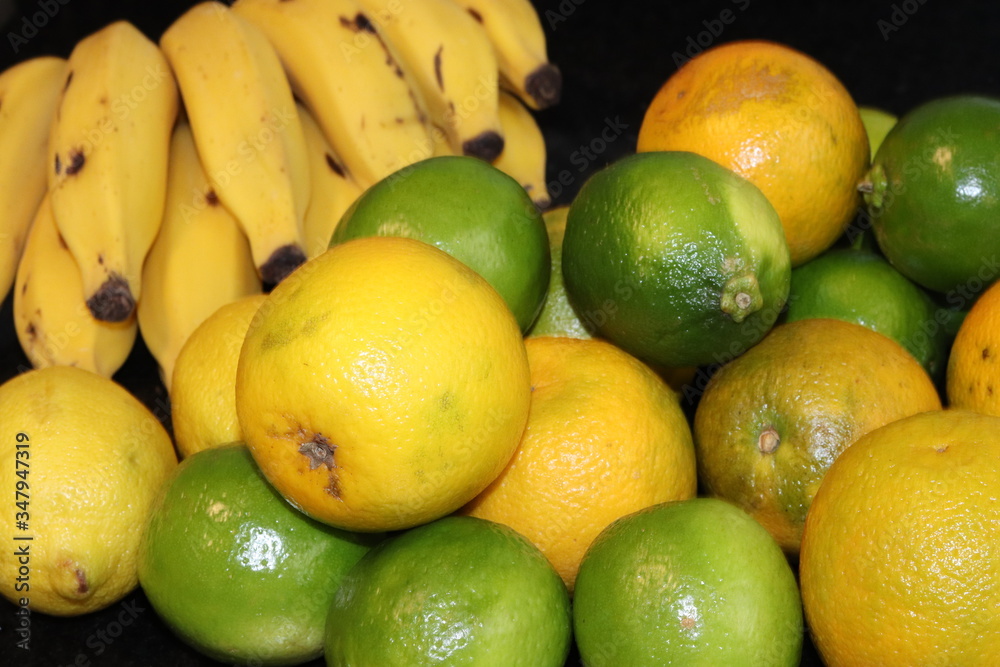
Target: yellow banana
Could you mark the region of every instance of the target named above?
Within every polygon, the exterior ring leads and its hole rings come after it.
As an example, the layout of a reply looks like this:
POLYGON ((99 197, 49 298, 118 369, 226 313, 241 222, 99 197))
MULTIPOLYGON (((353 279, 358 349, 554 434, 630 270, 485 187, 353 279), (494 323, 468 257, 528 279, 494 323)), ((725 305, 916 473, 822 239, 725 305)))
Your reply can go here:
POLYGON ((237 0, 232 10, 253 22, 266 34, 280 55, 297 96, 313 114, 330 143, 360 186, 367 187, 403 167, 432 155, 434 151, 425 104, 417 87, 411 83, 374 31, 372 20, 355 0, 237 0))
POLYGON ((0 74, 0 303, 4 300, 14 280, 17 266, 31 224, 47 188, 47 165, 46 154, 49 132, 57 100, 66 76, 64 59, 50 56, 41 56, 24 61, 11 67, 0 74))
POLYGON ((496 167, 516 180, 523 186, 538 208, 544 210, 551 204, 545 178, 547 153, 543 134, 531 112, 515 95, 506 91, 501 91, 499 108, 501 122, 506 138, 505 149, 493 163, 496 167))
POLYGON ((559 69, 548 61, 546 39, 539 15, 530 0, 452 0, 468 11, 482 23, 492 42, 498 58, 501 84, 516 93, 523 102, 533 109, 542 109, 555 105, 560 99, 562 79, 559 69))
POLYGON ((53 213, 60 232, 81 269, 83 285, 82 296, 96 319, 123 322, 132 316, 141 291, 141 266, 162 220, 170 134, 178 112, 178 93, 169 67, 158 47, 129 22, 118 20, 77 42, 68 59, 68 72, 53 122, 49 143, 48 182, 53 213))
POLYGON ((334 229, 344 213, 363 191, 347 172, 340 159, 331 148, 318 124, 307 109, 300 105, 299 112, 309 152, 312 186, 311 199, 305 217, 305 234, 307 255, 310 259, 320 254, 328 248, 334 229))
POLYGON ((148 255, 143 270, 144 291, 137 308, 139 329, 147 347, 158 364, 162 381, 169 391, 174 363, 184 343, 195 328, 217 309, 244 296, 262 291, 248 242, 235 218, 220 202, 201 164, 189 125, 182 120, 175 128, 171 144, 166 205, 160 231, 148 255))
POLYGON ((265 284, 273 286, 305 260, 303 221, 310 190, 308 160, 304 137, 289 83, 274 49, 259 29, 220 2, 208 1, 193 6, 173 22, 162 35, 160 45, 173 67, 200 158, 219 199, 236 217, 250 243, 257 271, 265 284))
POLYGON ((110 377, 123 365, 132 350, 137 333, 135 316, 119 322, 106 322, 95 319, 80 296, 83 288, 81 273, 76 260, 65 244, 57 229, 49 196, 45 196, 34 218, 16 275, 13 303, 14 322, 19 343, 33 366, 38 368, 56 365, 73 365, 110 377))
POLYGON ((446 132, 452 151, 492 162, 503 148, 503 136, 498 114, 498 62, 490 39, 483 26, 466 11, 451 0, 359 0, 373 20, 376 30, 399 65, 409 72, 423 94, 432 122, 446 132))

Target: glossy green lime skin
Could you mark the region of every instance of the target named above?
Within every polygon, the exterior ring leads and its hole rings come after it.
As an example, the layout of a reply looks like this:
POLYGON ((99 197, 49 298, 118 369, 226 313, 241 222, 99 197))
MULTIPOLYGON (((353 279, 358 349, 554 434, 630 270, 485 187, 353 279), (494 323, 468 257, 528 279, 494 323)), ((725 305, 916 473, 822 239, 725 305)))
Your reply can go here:
POLYGON ((500 524, 469 516, 450 516, 391 537, 373 549, 348 573, 336 594, 328 616, 325 653, 327 666, 411 667, 421 665, 532 667, 563 667, 571 645, 570 600, 565 584, 540 551, 518 533, 500 524))
POLYGON ((156 612, 182 640, 216 661, 268 665, 295 665, 321 656, 327 608, 342 577, 382 536, 345 533, 313 521, 288 504, 265 480, 244 444, 236 443, 196 453, 181 462, 154 502, 140 548, 138 579, 156 612))
POLYGON ((793 270, 787 309, 783 319, 788 322, 811 318, 834 318, 862 325, 895 340, 908 350, 934 378, 944 371, 950 312, 938 307, 928 293, 904 276, 880 255, 868 251, 845 248, 829 251, 793 270))
POLYGON ((726 362, 751 348, 771 329, 784 306, 790 282, 790 256, 779 217, 758 187, 713 161, 690 152, 643 152, 618 160, 589 178, 571 203, 562 248, 562 265, 566 291, 582 322, 592 331, 645 361, 667 367, 685 367, 726 362), (758 286, 760 299, 755 311, 739 319, 724 311, 721 301, 728 282, 742 275, 751 276, 758 286))
POLYGON ((549 243, 541 213, 518 182, 484 161, 467 156, 439 156, 420 161, 389 176, 366 190, 345 213, 332 236, 331 246, 356 238, 372 236, 399 236, 417 239, 433 245, 457 258, 478 273, 498 291, 514 314, 523 333, 528 329, 539 313, 548 287, 550 264, 549 243))
POLYGON ((981 286, 998 278, 1000 271, 1000 99, 977 96, 954 96, 929 101, 906 113, 884 138, 866 178, 864 199, 880 249, 899 271, 922 286, 945 293, 981 286))
POLYGON ((615 521, 598 536, 585 555, 576 580, 573 607, 575 637, 583 662, 590 667, 651 667, 665 665, 719 667, 756 665, 789 666, 799 665, 803 639, 803 618, 800 596, 793 571, 777 543, 752 517, 727 502, 710 498, 697 498, 652 506, 615 521))

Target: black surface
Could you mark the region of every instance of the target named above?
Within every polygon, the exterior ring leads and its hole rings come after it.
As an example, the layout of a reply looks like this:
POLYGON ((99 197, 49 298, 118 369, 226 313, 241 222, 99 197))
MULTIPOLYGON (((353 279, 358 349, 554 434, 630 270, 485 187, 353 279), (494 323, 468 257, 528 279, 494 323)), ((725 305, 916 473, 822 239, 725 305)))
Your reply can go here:
MULTIPOLYGON (((772 39, 800 49, 821 61, 839 77, 859 104, 872 105, 900 114, 929 99, 956 93, 1000 94, 995 35, 1000 24, 999 3, 932 0, 878 1, 859 3, 767 3, 760 0, 713 0, 709 2, 614 2, 610 0, 535 0, 549 35, 551 58, 564 72, 564 97, 559 106, 537 114, 550 146, 548 177, 558 203, 568 203, 587 176, 604 165, 633 151, 644 109, 662 83, 677 67, 677 62, 703 46, 748 38, 772 39)), ((0 665, 58 666, 62 665, 189 666, 214 664, 183 645, 161 624, 140 590, 105 611, 66 620, 37 614, 31 617, 31 652, 15 648, 13 605, 0 600, 0 665)), ((0 68, 41 53, 67 56, 75 40, 115 19, 130 19, 153 39, 192 2, 145 2, 74 0, 32 0, 18 3, 0 33, 0 68)), ((146 402, 165 423, 169 423, 169 404, 151 358, 141 343, 115 378, 146 402)), ((28 366, 14 335, 9 300, 0 309, 0 382, 28 366)), ((819 665, 816 655, 807 645, 803 665, 819 665)))

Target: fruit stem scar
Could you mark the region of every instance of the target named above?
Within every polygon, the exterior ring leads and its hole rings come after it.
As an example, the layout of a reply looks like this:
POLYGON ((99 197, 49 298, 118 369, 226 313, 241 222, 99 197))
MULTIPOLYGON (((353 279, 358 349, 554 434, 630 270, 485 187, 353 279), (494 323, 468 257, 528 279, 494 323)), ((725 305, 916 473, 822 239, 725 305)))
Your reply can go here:
POLYGON ((304 455, 309 461, 309 467, 311 471, 323 465, 332 470, 335 466, 334 459, 334 452, 336 448, 328 439, 321 434, 315 434, 312 440, 304 443, 299 447, 298 452, 304 455))
POLYGON ((772 453, 780 445, 780 436, 772 426, 768 426, 765 430, 760 433, 758 440, 758 448, 761 453, 766 454, 772 453))
POLYGON ((741 309, 745 309, 749 308, 752 302, 752 297, 745 292, 740 292, 736 294, 735 299, 737 306, 741 309))

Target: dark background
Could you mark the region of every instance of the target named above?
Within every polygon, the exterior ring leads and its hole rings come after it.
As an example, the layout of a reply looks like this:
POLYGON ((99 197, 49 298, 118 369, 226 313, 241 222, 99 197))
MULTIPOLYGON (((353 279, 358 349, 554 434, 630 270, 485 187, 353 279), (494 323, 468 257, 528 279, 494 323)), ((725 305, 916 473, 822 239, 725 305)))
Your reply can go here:
MULTIPOLYGON (((556 107, 537 114, 549 147, 548 178, 556 203, 568 203, 587 176, 608 163, 633 151, 646 105, 680 61, 711 45, 746 38, 772 39, 796 48, 823 62, 843 82, 858 104, 877 106, 899 115, 932 98, 959 93, 1000 94, 998 48, 994 37, 1000 32, 1000 3, 934 0, 802 3, 766 2, 759 0, 710 0, 706 2, 615 2, 611 0, 535 0, 549 39, 550 58, 564 72, 564 100, 556 107), (719 20, 725 9, 733 20, 727 24, 719 20)), ((0 665, 60 666, 65 665, 214 665, 176 640, 157 618, 140 590, 104 611, 70 620, 33 615, 30 653, 15 649, 13 606, 0 599, 0 665)), ((68 55, 75 41, 115 19, 129 19, 155 41, 166 26, 193 2, 102 0, 34 0, 12 3, 0 2, 0 39, 0 69, 38 54, 68 55)), ((153 361, 140 340, 128 361, 115 377, 149 406, 169 426, 169 405, 153 361)), ((0 383, 28 366, 15 338, 9 297, 0 310, 0 383)), ((820 664, 807 645, 802 664, 820 664)))

